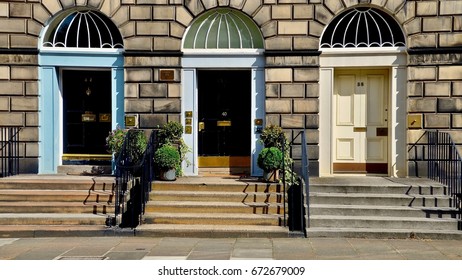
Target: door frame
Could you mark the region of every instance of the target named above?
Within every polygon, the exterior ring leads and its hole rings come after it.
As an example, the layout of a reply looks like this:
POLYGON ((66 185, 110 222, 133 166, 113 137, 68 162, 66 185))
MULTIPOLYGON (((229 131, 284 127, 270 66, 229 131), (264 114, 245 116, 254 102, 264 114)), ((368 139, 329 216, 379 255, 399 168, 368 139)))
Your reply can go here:
POLYGON ((250 116, 251 126, 251 158, 251 162, 250 171, 252 176, 261 176, 262 170, 258 168, 257 161, 258 154, 262 148, 262 144, 258 142, 259 136, 256 125, 254 120, 258 119, 265 120, 265 86, 264 69, 265 61, 261 51, 255 50, 239 50, 235 52, 224 52, 212 51, 204 52, 190 51, 184 54, 182 61, 182 78, 183 84, 182 91, 181 122, 185 128, 186 124, 187 113, 192 112, 192 118, 191 133, 185 133, 183 136, 185 142, 191 148, 191 152, 186 155, 187 161, 190 165, 183 163, 183 169, 186 176, 196 176, 199 174, 198 158, 198 89, 197 70, 211 70, 215 69, 226 70, 251 70, 251 112, 250 116))
POLYGON ((333 176, 333 133, 334 121, 332 112, 333 102, 335 68, 385 68, 389 69, 389 113, 388 172, 387 176, 404 177, 408 174, 406 161, 407 159, 406 145, 407 141, 406 133, 407 67, 407 56, 404 48, 387 47, 382 48, 332 49, 321 49, 320 64, 320 122, 319 129, 320 135, 319 148, 321 157, 319 158, 320 172, 320 176, 333 176))
POLYGON ((40 110, 39 115, 39 124, 40 128, 39 135, 39 174, 56 174, 58 167, 62 162, 62 107, 61 80, 60 68, 73 69, 89 69, 91 70, 103 68, 111 72, 111 84, 112 88, 111 93, 111 125, 112 129, 119 127, 124 128, 124 67, 123 51, 118 49, 74 50, 52 48, 50 49, 42 48, 39 53, 39 106, 40 110))

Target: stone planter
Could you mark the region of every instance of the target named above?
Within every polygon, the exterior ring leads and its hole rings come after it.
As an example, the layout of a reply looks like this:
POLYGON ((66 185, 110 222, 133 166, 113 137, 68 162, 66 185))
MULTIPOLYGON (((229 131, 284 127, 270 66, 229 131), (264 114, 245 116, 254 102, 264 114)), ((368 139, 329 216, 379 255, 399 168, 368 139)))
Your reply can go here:
POLYGON ((168 181, 175 181, 176 179, 176 170, 174 169, 170 169, 168 170, 161 170, 159 176, 161 180, 168 181))
POLYGON ((270 172, 264 171, 263 174, 263 180, 266 182, 279 182, 279 170, 274 170, 272 171, 268 171, 270 172))

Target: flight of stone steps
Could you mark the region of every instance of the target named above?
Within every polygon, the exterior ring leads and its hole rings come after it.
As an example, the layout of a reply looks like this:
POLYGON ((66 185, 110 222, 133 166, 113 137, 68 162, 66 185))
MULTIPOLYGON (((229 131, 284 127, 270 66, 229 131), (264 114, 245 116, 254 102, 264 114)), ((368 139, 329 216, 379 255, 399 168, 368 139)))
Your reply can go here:
POLYGON ((105 226, 106 217, 114 212, 113 195, 114 177, 73 176, 55 176, 25 175, 4 178, 0 179, 0 237, 35 237, 58 236, 91 236, 112 235, 114 231, 105 226))
POLYGON ((447 195, 446 187, 436 182, 419 178, 407 179, 371 177, 337 177, 333 178, 311 178, 310 215, 310 226, 307 230, 308 237, 336 237, 381 238, 418 238, 441 239, 462 239, 462 222, 455 218, 457 213, 456 209, 450 206, 450 199, 447 195))
POLYGON ((284 219, 283 213, 284 207, 281 185, 264 183, 257 180, 239 180, 231 179, 223 180, 219 178, 199 177, 197 178, 180 178, 174 182, 166 182, 154 181, 150 199, 147 205, 143 224, 136 228, 136 236, 153 236, 160 237, 164 236, 187 237, 288 237, 288 227, 283 227, 284 219))

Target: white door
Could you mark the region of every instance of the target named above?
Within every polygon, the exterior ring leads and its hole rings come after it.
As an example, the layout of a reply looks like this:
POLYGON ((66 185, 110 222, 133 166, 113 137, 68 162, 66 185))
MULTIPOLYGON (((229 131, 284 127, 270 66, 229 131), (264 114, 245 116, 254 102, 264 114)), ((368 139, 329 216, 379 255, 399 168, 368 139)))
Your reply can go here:
POLYGON ((388 173, 388 70, 363 69, 361 70, 335 70, 335 77, 333 108, 334 116, 333 168, 334 172, 388 173))

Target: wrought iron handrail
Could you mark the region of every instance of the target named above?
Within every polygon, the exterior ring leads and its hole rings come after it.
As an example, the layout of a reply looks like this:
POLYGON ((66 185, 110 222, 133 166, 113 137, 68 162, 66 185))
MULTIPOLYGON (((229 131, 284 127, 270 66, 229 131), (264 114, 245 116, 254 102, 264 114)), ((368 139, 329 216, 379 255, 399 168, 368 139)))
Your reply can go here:
MULTIPOLYGON (((426 177, 432 180, 439 182, 448 187, 448 194, 451 198, 450 205, 458 210, 457 218, 462 219, 462 158, 454 141, 448 132, 434 131, 425 131, 423 135, 408 149, 408 152, 414 151, 414 162, 422 161, 426 166, 426 177), (418 147, 422 147, 419 152, 418 147)), ((416 165, 416 175, 419 176, 419 169, 416 165)))
POLYGON ((107 224, 112 226, 127 227, 133 228, 143 223, 143 216, 145 212, 145 207, 148 200, 154 175, 154 168, 153 157, 155 150, 155 144, 157 131, 153 130, 150 135, 146 149, 141 156, 135 152, 136 138, 136 133, 144 133, 143 130, 130 129, 127 133, 124 139, 123 145, 121 150, 115 161, 115 174, 116 178, 115 193, 115 206, 114 217, 110 217, 107 224))
MULTIPOLYGON (((284 188, 284 196, 286 192, 289 194, 288 200, 289 224, 289 231, 294 232, 303 232, 306 237, 306 228, 310 226, 310 214, 309 210, 310 206, 309 199, 310 190, 309 177, 309 162, 306 137, 306 131, 302 129, 286 146, 285 139, 282 139, 283 154, 285 155, 287 147, 289 150, 289 155, 291 159, 293 158, 295 142, 300 137, 300 158, 296 160, 291 160, 289 168, 284 161, 282 170, 283 172, 282 181, 284 188)), ((287 212, 284 205, 284 225, 287 226, 286 221, 287 212)), ((283 201, 286 201, 285 196, 283 201)))
POLYGON ((19 174, 19 133, 22 129, 22 127, 0 127, 0 155, 1 163, 0 177, 5 177, 19 174))

